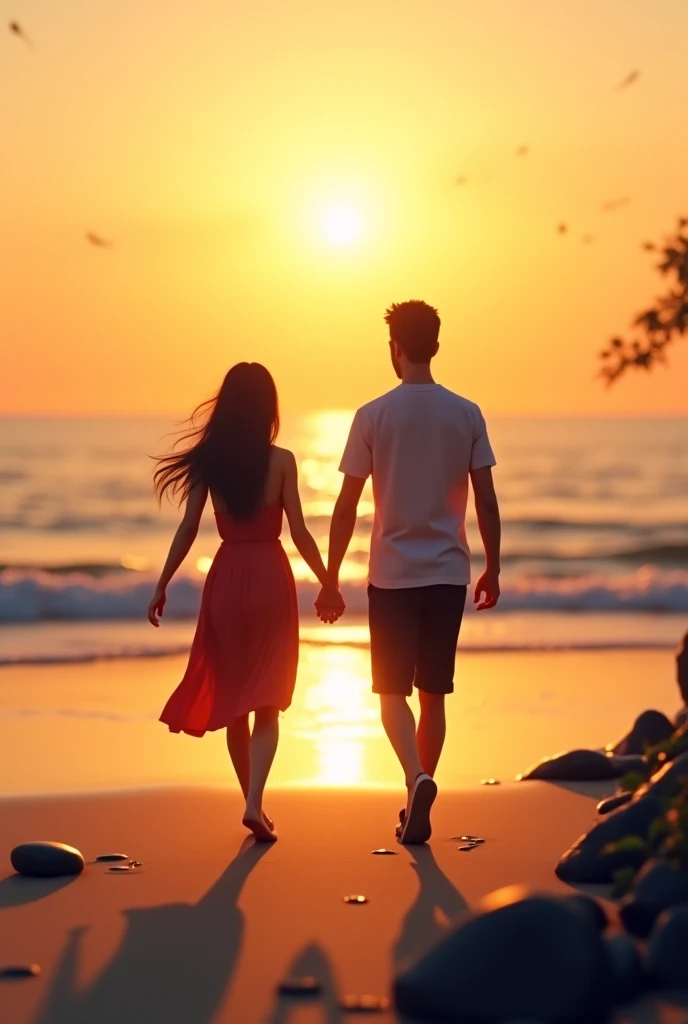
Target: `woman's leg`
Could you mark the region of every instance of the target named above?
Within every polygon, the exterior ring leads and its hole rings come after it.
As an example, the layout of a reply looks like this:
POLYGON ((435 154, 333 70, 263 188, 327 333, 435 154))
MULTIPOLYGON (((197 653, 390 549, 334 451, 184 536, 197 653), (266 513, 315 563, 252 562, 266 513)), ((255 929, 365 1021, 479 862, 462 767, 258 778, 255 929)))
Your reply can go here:
POLYGON ((248 715, 236 718, 232 725, 227 727, 227 745, 229 754, 244 797, 245 799, 248 793, 250 777, 250 770, 249 749, 250 735, 248 715))
POLYGON ((246 818, 255 821, 262 820, 262 803, 264 790, 277 748, 279 736, 279 709, 275 707, 264 707, 256 710, 254 725, 249 744, 250 779, 246 801, 246 818))

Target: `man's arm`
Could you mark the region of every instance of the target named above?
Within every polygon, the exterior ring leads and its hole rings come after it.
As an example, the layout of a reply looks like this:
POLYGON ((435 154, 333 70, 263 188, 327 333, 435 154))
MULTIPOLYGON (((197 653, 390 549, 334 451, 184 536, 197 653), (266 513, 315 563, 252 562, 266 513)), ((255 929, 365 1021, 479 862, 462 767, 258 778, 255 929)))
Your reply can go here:
POLYGON ((486 558, 486 569, 476 584, 474 600, 478 605, 477 611, 494 607, 498 602, 500 594, 499 582, 500 566, 501 523, 498 503, 490 466, 472 470, 470 475, 473 488, 477 518, 486 558))
POLYGON ((366 480, 345 474, 341 490, 335 506, 331 522, 329 539, 328 574, 333 581, 338 581, 339 572, 354 532, 357 515, 357 508, 366 480))
MULTIPOLYGON (((364 479, 345 474, 340 494, 335 505, 331 522, 329 539, 328 576, 331 586, 339 587, 339 572, 354 531, 356 520, 358 503, 365 483, 364 479)), ((331 597, 326 587, 323 587, 315 603, 316 609, 320 618, 327 622, 335 621, 334 611, 331 607, 331 597)))

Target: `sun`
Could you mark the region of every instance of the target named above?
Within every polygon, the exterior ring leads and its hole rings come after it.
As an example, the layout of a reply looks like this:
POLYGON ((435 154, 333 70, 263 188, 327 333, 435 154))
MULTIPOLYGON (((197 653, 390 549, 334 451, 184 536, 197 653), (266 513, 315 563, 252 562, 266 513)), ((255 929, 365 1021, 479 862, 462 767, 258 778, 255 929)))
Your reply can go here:
POLYGON ((361 216, 358 210, 348 205, 335 205, 326 209, 321 220, 321 229, 324 236, 331 244, 342 245, 348 245, 355 241, 361 234, 363 225, 361 216))

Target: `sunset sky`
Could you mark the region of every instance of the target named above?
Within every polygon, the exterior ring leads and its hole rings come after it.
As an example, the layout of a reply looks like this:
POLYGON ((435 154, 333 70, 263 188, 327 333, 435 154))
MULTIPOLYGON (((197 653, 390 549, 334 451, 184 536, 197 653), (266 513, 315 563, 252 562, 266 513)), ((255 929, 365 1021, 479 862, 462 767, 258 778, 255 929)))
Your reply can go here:
POLYGON ((393 384, 382 317, 387 304, 414 296, 438 305, 443 324, 437 378, 494 413, 688 413, 688 341, 672 351, 670 369, 626 380, 607 392, 595 378, 597 350, 663 287, 641 242, 661 238, 688 209, 688 74, 685 61, 688 15, 686 0, 350 0, 333 4, 327 0, 15 0, 2 3, 6 23, 17 18, 34 46, 4 31, 0 39, 0 159, 2 166, 0 289, 3 347, 0 408, 5 413, 183 413, 213 390, 230 364, 244 358, 264 361, 276 377, 285 410, 355 406, 393 384), (96 249, 83 239, 89 229, 115 241, 114 249, 96 249), (629 196, 632 202, 616 212, 600 212, 600 203, 629 196), (636 68, 641 78, 623 91, 614 87, 636 68))

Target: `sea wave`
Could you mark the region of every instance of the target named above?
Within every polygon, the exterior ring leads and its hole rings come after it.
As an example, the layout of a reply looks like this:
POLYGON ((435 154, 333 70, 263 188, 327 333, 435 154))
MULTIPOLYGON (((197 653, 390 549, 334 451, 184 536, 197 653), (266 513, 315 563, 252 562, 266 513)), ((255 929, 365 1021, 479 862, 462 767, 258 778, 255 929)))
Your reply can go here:
MULTIPOLYGON (((113 573, 98 578, 81 572, 58 575, 40 571, 15 570, 0 571, 0 623, 24 623, 46 621, 121 621, 142 619, 151 596, 154 582, 152 577, 139 573, 113 573)), ((688 571, 664 571, 645 566, 636 571, 612 576, 592 575, 561 578, 504 575, 500 607, 502 611, 614 612, 638 612, 667 613, 688 612, 688 571)), ((174 580, 168 591, 167 618, 180 620, 193 619, 198 611, 203 584, 203 578, 182 575, 174 580)), ((343 584, 343 591, 350 613, 363 615, 367 606, 365 582, 343 584)), ((299 604, 304 612, 311 612, 318 586, 301 580, 298 584, 299 604)))

